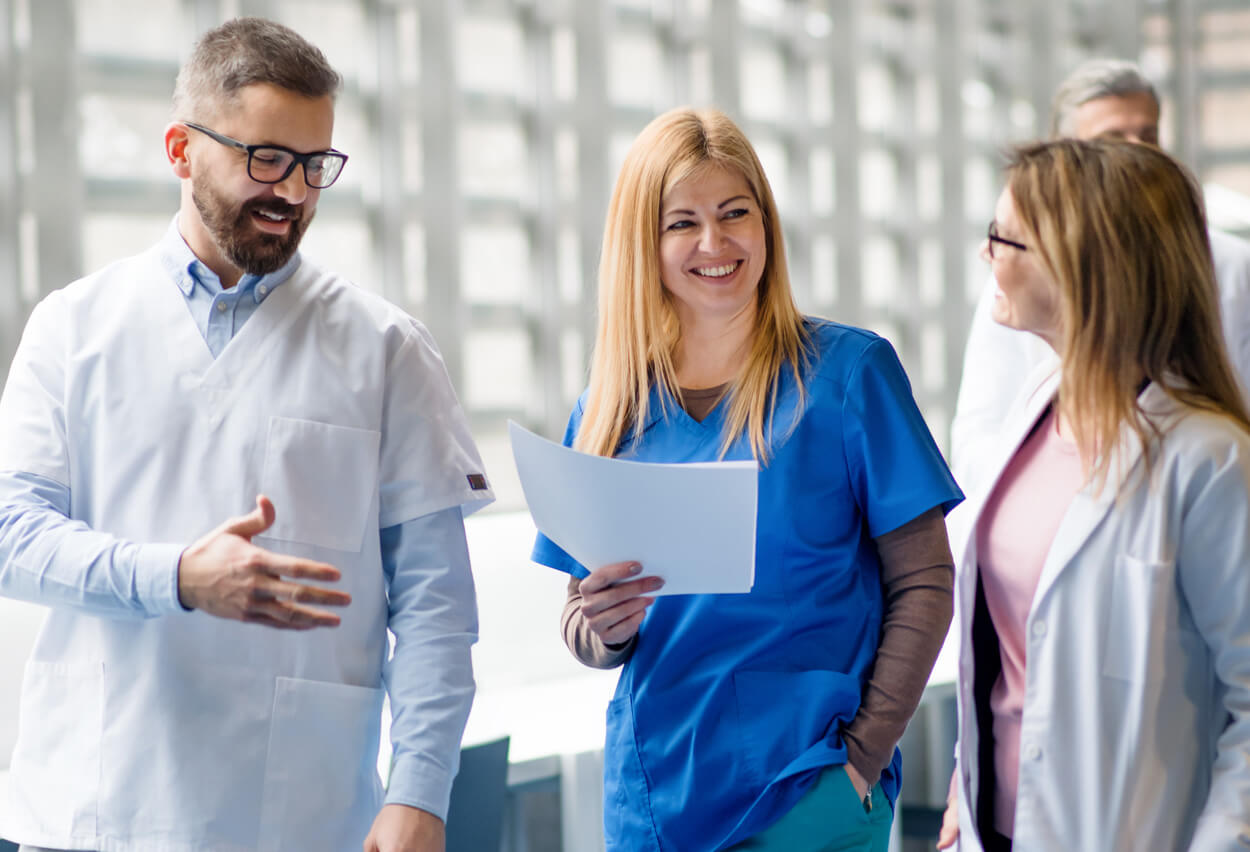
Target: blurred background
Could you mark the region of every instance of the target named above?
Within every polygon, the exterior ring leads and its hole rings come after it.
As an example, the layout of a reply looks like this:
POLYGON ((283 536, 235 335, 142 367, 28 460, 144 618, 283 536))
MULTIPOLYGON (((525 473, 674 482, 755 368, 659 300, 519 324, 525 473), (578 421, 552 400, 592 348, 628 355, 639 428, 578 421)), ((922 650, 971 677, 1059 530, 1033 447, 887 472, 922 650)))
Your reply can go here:
MULTIPOLYGON (((258 14, 289 24, 321 47, 347 80, 337 111, 335 146, 352 156, 341 181, 323 195, 304 251, 420 317, 438 340, 500 499, 469 526, 482 613, 482 640, 475 651, 480 689, 467 740, 512 737, 507 849, 594 850, 598 780, 593 757, 614 675, 580 670, 556 635, 564 582, 526 561, 532 533, 506 443, 507 418, 556 439, 584 382, 596 311, 596 272, 603 216, 618 164, 634 135, 657 113, 680 104, 717 106, 737 118, 759 150, 781 208, 794 286, 802 309, 879 332, 894 342, 937 442, 946 449, 971 308, 988 272, 976 255, 999 189, 998 163, 1006 145, 1045 134, 1051 91, 1077 61, 1095 55, 1138 60, 1163 95, 1163 144, 1194 170, 1204 184, 1214 225, 1250 234, 1250 2, 1246 0, 472 0, 0 0, 0 377, 5 371, 29 311, 43 294, 160 238, 177 207, 178 187, 166 164, 161 142, 175 73, 199 32, 237 14, 258 14)), ((941 735, 919 731, 906 792, 917 816, 894 840, 928 846, 934 797, 940 806, 950 753, 941 735)), ((0 612, 0 723, 11 721, 34 610, 0 612)), ((933 703, 917 726, 947 731, 946 708, 933 703)), ((0 775, 12 741, 0 724, 0 775)))

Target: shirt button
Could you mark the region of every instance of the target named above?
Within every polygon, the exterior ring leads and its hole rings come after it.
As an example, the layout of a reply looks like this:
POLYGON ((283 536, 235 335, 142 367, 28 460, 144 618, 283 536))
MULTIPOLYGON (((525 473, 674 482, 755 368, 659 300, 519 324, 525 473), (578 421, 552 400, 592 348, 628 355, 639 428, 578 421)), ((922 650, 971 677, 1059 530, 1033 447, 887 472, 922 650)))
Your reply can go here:
POLYGON ((1031 761, 1036 761, 1040 759, 1042 754, 1041 748, 1035 744, 1029 744, 1025 750, 1025 757, 1031 761))
POLYGON ((1041 620, 1036 620, 1032 626, 1032 632, 1034 636, 1039 638, 1044 636, 1047 631, 1047 625, 1045 621, 1041 620))
POLYGON ((216 306, 218 312, 223 313, 227 310, 227 304, 224 302, 218 302, 216 306))
POLYGON ((266 285, 258 285, 257 290, 258 294, 262 297, 266 296, 268 292, 268 289, 266 285))

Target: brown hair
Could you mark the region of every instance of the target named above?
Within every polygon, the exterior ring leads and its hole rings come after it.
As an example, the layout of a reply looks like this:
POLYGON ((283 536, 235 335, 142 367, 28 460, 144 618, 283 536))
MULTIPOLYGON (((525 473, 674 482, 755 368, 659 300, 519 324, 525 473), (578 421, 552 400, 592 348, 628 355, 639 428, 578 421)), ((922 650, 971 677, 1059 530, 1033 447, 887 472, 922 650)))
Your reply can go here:
POLYGON ((1008 187, 1026 237, 1059 287, 1062 330, 1060 403, 1070 420, 1089 473, 1101 485, 1106 482, 1124 423, 1129 425, 1143 444, 1149 475, 1152 441, 1163 427, 1150 418, 1138 399, 1142 384, 1147 379, 1183 405, 1224 415, 1250 431, 1250 420, 1233 374, 1219 322, 1218 294, 1200 190, 1189 172, 1155 146, 1109 140, 1058 140, 1020 147, 1008 165, 1008 187))
POLYGON ((235 18, 204 33, 197 42, 190 57, 178 73, 173 98, 173 117, 177 120, 205 120, 217 106, 230 104, 242 88, 266 83, 312 98, 335 96, 343 81, 320 50, 287 26, 258 17, 235 18))
POLYGON ((757 155, 741 130, 719 110, 679 108, 660 115, 643 130, 627 153, 611 199, 605 225, 599 272, 599 317, 586 407, 575 446, 584 452, 612 456, 631 430, 635 438, 645 429, 651 385, 657 382, 675 400, 679 392, 673 359, 680 332, 676 311, 661 281, 658 261, 661 201, 671 188, 709 165, 733 170, 745 178, 761 211, 765 230, 767 258, 758 288, 755 325, 745 365, 731 387, 722 454, 745 429, 756 459, 767 460, 766 429, 773 412, 778 377, 784 368, 790 368, 801 385, 801 364, 806 357, 808 335, 790 289, 781 227, 774 197, 757 155))

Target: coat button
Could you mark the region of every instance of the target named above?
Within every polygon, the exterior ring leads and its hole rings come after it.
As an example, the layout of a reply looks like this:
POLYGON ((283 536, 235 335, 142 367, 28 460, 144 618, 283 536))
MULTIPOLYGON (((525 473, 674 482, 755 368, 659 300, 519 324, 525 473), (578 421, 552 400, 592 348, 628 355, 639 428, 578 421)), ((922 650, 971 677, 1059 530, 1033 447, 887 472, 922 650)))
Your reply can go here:
POLYGON ((1025 750, 1025 757, 1031 761, 1036 761, 1040 759, 1042 754, 1041 748, 1035 744, 1029 744, 1025 750))
POLYGON ((1041 638, 1047 633, 1047 625, 1045 621, 1040 619, 1035 621, 1032 626, 1032 633, 1034 637, 1041 638))

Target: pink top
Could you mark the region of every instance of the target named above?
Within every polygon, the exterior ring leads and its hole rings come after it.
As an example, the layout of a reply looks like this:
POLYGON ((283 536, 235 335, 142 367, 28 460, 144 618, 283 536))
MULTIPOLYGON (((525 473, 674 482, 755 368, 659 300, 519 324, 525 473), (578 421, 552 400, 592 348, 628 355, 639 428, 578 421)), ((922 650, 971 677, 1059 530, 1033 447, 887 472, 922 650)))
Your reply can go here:
POLYGON ((976 528, 978 564, 990 617, 1000 645, 1001 673, 990 694, 993 727, 996 786, 994 828, 1006 837, 1012 837, 1018 779, 1020 731, 1025 692, 1026 646, 1026 623, 1044 563, 1057 530, 1071 502, 1084 483, 1078 451, 1075 443, 1059 436, 1053 405, 1010 461, 991 493, 976 528))

